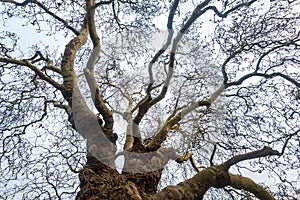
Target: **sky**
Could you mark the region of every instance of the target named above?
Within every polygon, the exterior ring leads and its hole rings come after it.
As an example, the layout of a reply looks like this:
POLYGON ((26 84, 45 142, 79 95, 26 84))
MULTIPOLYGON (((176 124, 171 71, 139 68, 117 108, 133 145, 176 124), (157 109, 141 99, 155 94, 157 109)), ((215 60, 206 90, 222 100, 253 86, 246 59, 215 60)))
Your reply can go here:
MULTIPOLYGON (((11 30, 19 33, 20 40, 19 38, 18 44, 21 46, 21 51, 25 51, 32 45, 37 43, 37 42, 45 44, 51 44, 49 48, 58 49, 62 52, 65 46, 60 44, 65 44, 69 41, 60 34, 55 36, 55 38, 51 37, 42 37, 43 34, 35 33, 37 32, 31 28, 33 27, 27 26, 21 26, 26 20, 17 19, 13 19, 15 20, 6 21, 6 27, 0 22, 0 30, 2 31, 11 30)), ((157 28, 162 30, 163 35, 166 35, 167 13, 163 15, 156 18, 153 22, 157 28)), ((262 182, 266 179, 263 177, 268 175, 264 174, 252 174, 248 172, 250 177, 252 177, 259 182, 262 182)), ((206 29, 204 34, 211 35, 214 27, 208 20, 205 24, 206 29)), ((266 12, 269 8, 270 3, 269 0, 262 0, 256 5, 262 5, 259 3, 264 3, 262 13, 266 12)), ((183 12, 184 12, 188 12, 191 5, 187 4, 183 6, 183 12)), ((159 33, 154 43, 161 43, 161 38, 159 33)), ((293 172, 291 172, 288 176, 292 177, 298 175, 293 172)), ((184 16, 184 13, 182 13, 181 16, 184 16)), ((207 14, 210 16, 212 15, 209 13, 207 14)), ((0 10, 4 8, 0 7, 0 10)))

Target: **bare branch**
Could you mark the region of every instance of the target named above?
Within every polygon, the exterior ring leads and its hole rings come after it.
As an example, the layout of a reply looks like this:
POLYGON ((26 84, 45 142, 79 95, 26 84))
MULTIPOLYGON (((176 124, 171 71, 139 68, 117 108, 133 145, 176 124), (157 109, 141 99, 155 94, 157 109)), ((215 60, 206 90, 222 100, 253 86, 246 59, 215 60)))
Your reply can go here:
POLYGON ((34 0, 26 0, 20 3, 21 2, 17 2, 12 0, 1 0, 1 2, 7 3, 11 3, 16 5, 17 6, 25 6, 29 3, 35 3, 38 1, 34 0))
POLYGON ((95 17, 94 19, 95 11, 95 0, 87 0, 86 2, 86 6, 88 26, 90 34, 90 36, 94 46, 94 48, 98 47, 100 49, 99 47, 100 43, 100 39, 97 33, 95 23, 95 17))
POLYGON ((209 162, 210 160, 210 165, 213 166, 214 165, 213 160, 214 157, 217 149, 217 145, 215 144, 214 143, 214 148, 211 156, 209 162))
MULTIPOLYGON (((164 85, 160 93, 156 98, 152 99, 149 92, 151 91, 151 87, 153 82, 152 67, 153 63, 152 65, 151 62, 148 68, 150 77, 150 84, 147 90, 149 94, 147 100, 140 107, 139 112, 135 118, 134 120, 138 125, 145 114, 150 108, 152 106, 162 100, 165 96, 169 86, 171 79, 173 75, 174 66, 175 58, 175 54, 177 50, 179 42, 180 42, 186 30, 194 23, 196 19, 204 13, 202 10, 211 0, 205 0, 205 1, 198 5, 195 9, 192 15, 188 20, 182 27, 176 37, 174 38, 171 49, 169 65, 168 72, 164 85)), ((172 10, 169 15, 169 20, 173 19, 173 10, 178 6, 178 2, 174 2, 172 10)), ((173 24, 169 21, 168 26, 169 28, 173 24)), ((163 49, 162 49, 158 52, 158 56, 160 55, 159 52, 163 53, 163 49)), ((214 97, 216 96, 212 96, 211 100, 215 101, 214 97)), ((168 44, 168 40, 167 43, 165 44, 168 44)))
POLYGON ((162 142, 163 142, 166 140, 167 136, 169 130, 180 121, 183 117, 197 108, 203 106, 209 106, 211 105, 210 100, 201 100, 203 101, 194 102, 190 103, 192 104, 186 107, 180 112, 173 117, 167 120, 160 130, 156 133, 154 137, 149 144, 146 145, 146 149, 153 150, 159 149, 161 146, 162 142))
POLYGON ((250 192, 255 195, 258 199, 263 200, 275 200, 275 198, 266 190, 261 186, 257 184, 252 180, 249 178, 238 175, 234 175, 230 173, 229 172, 230 178, 230 183, 229 185, 236 189, 242 189, 246 191, 250 192))
POLYGON ((134 142, 133 131, 133 124, 132 111, 131 113, 132 107, 132 99, 129 95, 128 99, 129 98, 128 106, 126 112, 124 113, 124 117, 128 124, 127 125, 126 137, 124 147, 123 149, 130 152, 133 147, 134 142))
POLYGON ((76 79, 74 71, 74 62, 76 54, 79 48, 86 43, 88 34, 87 20, 85 19, 83 23, 82 28, 79 35, 78 35, 69 42, 66 46, 62 59, 61 65, 63 80, 63 87, 64 87, 62 92, 64 96, 64 97, 68 102, 71 106, 72 104, 72 96, 75 79, 76 79))
POLYGON ((204 194, 206 193, 209 188, 214 187, 219 188, 224 187, 230 183, 230 177, 228 172, 224 171, 217 166, 212 166, 201 171, 191 178, 184 181, 175 186, 169 186, 165 188, 160 192, 154 195, 152 199, 172 199, 176 200, 187 199, 192 200, 203 199, 204 194))
POLYGON ((64 24, 64 26, 70 30, 77 36, 81 33, 75 29, 75 28, 70 25, 69 24, 67 21, 58 16, 54 13, 52 12, 41 3, 37 1, 35 1, 38 6, 40 7, 47 13, 56 19, 60 22, 64 24))
POLYGON ((61 75, 62 72, 60 68, 56 66, 54 66, 53 60, 49 59, 48 56, 46 57, 43 55, 41 51, 36 51, 36 52, 31 58, 25 59, 31 62, 33 64, 39 61, 44 61, 48 64, 46 66, 42 68, 42 70, 47 69, 48 69, 61 75))
POLYGON ((96 8, 102 5, 107 5, 112 3, 116 0, 110 0, 106 1, 101 1, 97 3, 96 3, 94 7, 96 8))
POLYGON ((180 30, 180 33, 184 34, 188 29, 197 19, 199 17, 206 12, 202 10, 205 6, 206 6, 212 1, 210 0, 206 0, 204 1, 197 6, 194 10, 191 16, 180 30))
MULTIPOLYGON (((228 171, 229 168, 226 168, 227 164, 232 164, 244 160, 244 158, 251 159, 259 157, 264 157, 270 155, 278 155, 280 152, 275 151, 268 147, 265 147, 261 150, 251 152, 247 154, 243 154, 235 156, 231 159, 224 163, 218 166, 212 166, 201 171, 195 166, 196 171, 200 171, 196 175, 189 179, 180 183, 176 186, 169 186, 165 188, 160 192, 152 196, 154 200, 159 198, 164 199, 192 199, 202 199, 207 190, 212 187, 221 188, 229 185, 237 189, 243 189, 252 193, 258 198, 262 200, 274 200, 273 196, 261 186, 252 181, 251 179, 231 174, 228 171)), ((186 154, 190 159, 191 155, 190 154, 186 154)))
POLYGON ((298 134, 300 131, 300 129, 299 129, 296 131, 292 134, 291 134, 287 137, 285 142, 282 148, 280 155, 283 155, 286 148, 290 139, 294 136, 298 134))
MULTIPOLYGON (((91 72, 88 65, 84 70, 84 73, 88 84, 90 89, 91 96, 93 100, 95 106, 99 113, 102 115, 105 122, 105 128, 108 130, 112 131, 113 122, 113 118, 111 110, 107 107, 100 92, 100 90, 93 72, 92 70, 91 72)), ((93 57, 92 55, 89 57, 93 57)))
POLYGON ((209 98, 205 100, 201 100, 196 102, 191 102, 189 106, 184 106, 182 110, 178 113, 175 116, 175 113, 171 114, 171 115, 167 120, 160 130, 156 133, 153 139, 146 145, 146 149, 149 149, 154 150, 160 148, 161 144, 166 140, 168 132, 171 128, 182 120, 182 118, 196 109, 203 106, 209 107, 221 94, 224 90, 226 86, 222 84, 215 92, 213 92, 209 98))
POLYGON ((237 55, 242 52, 243 52, 244 48, 244 45, 242 45, 238 50, 234 52, 223 62, 222 67, 222 72, 224 80, 223 81, 224 84, 227 84, 228 80, 228 76, 226 72, 226 67, 229 62, 237 55))
POLYGON ((111 111, 106 105, 101 94, 100 89, 97 83, 94 73, 94 68, 100 56, 101 51, 100 40, 100 39, 97 33, 96 28, 94 16, 95 14, 95 1, 93 0, 86 1, 87 18, 88 28, 92 42, 94 47, 92 52, 90 56, 89 57, 86 68, 84 69, 84 73, 90 89, 91 95, 92 98, 95 106, 100 114, 102 115, 105 122, 105 126, 106 130, 112 134, 113 120, 112 112, 111 111))
POLYGON ((215 6, 209 6, 207 7, 202 11, 206 12, 208 10, 213 10, 217 16, 221 17, 222 18, 226 18, 228 15, 229 14, 242 7, 247 7, 251 5, 257 1, 259 0, 252 0, 248 2, 241 3, 228 10, 223 13, 220 13, 215 6))
POLYGON ((200 172, 200 170, 196 165, 192 156, 191 155, 190 160, 191 164, 193 168, 194 168, 196 172, 200 172))
POLYGON ((221 165, 223 165, 225 170, 227 170, 233 165, 237 164, 237 163, 245 160, 249 160, 254 158, 258 158, 267 156, 276 155, 280 155, 280 154, 277 150, 273 150, 272 148, 266 146, 259 150, 244 154, 242 154, 235 156, 226 162, 221 165))
MULTIPOLYGON (((179 3, 179 0, 175 0, 170 10, 169 14, 167 28, 168 26, 168 37, 166 42, 163 46, 155 55, 150 62, 148 66, 149 79, 149 85, 147 89, 147 96, 138 103, 139 107, 138 114, 135 116, 134 121, 137 124, 139 124, 141 120, 150 108, 154 105, 160 101, 165 97, 167 90, 168 87, 173 74, 174 63, 175 59, 175 53, 171 53, 170 57, 169 68, 168 74, 163 87, 160 93, 156 98, 152 99, 151 94, 152 87, 154 82, 152 69, 153 65, 164 52, 170 46, 172 37, 173 37, 173 19, 177 8, 179 3)), ((178 40, 175 45, 177 47, 179 40, 178 40)), ((173 41, 173 45, 174 47, 174 43, 173 41)))
MULTIPOLYGON (((15 126, 11 128, 5 129, 1 129, 3 130, 10 131, 14 129, 21 128, 22 128, 22 134, 25 134, 26 129, 32 125, 38 123, 36 122, 41 122, 47 115, 47 103, 48 103, 45 98, 46 97, 41 97, 44 98, 45 101, 44 102, 43 113, 40 118, 36 119, 25 124, 15 126)), ((13 136, 8 135, 10 136, 5 137, 8 138, 13 136)))
MULTIPOLYGON (((179 43, 184 34, 188 29, 197 19, 199 17, 204 14, 207 10, 208 9, 203 9, 204 7, 208 5, 211 0, 205 0, 205 1, 198 5, 194 10, 192 15, 182 27, 177 35, 173 41, 172 47, 171 50, 169 68, 166 80, 165 81, 163 89, 162 89, 160 94, 154 99, 150 101, 150 103, 147 102, 147 106, 142 110, 145 112, 141 112, 140 111, 135 120, 138 124, 142 118, 147 111, 148 111, 150 107, 158 102, 162 99, 164 98, 170 83, 170 81, 173 75, 175 57, 175 53, 177 49, 179 43)), ((224 83, 226 83, 228 78, 227 79, 227 75, 225 71, 225 67, 226 63, 230 61, 236 54, 240 53, 243 49, 243 48, 237 52, 229 58, 222 68, 222 70, 224 78, 224 83)), ((229 10, 226 15, 234 11, 240 7, 245 6, 249 6, 249 5, 258 0, 253 0, 250 2, 241 4, 229 10)), ((152 67, 152 66, 151 62, 148 68, 150 76, 150 83, 149 87, 147 91, 150 91, 151 86, 153 82, 152 67)), ((210 99, 213 102, 216 98, 225 88, 224 84, 220 89, 221 90, 216 92, 217 96, 213 94, 210 99)), ((172 14, 170 11, 169 18, 169 20, 173 18, 172 14)), ((176 3, 175 1, 174 6, 176 5, 177 1, 176 3)), ((170 27, 171 23, 167 26, 170 27)), ((163 53, 162 49, 160 52, 163 53)))
MULTIPOLYGON (((252 73, 247 74, 240 78, 239 80, 228 83, 227 84, 228 78, 226 71, 226 67, 227 65, 230 61, 232 59, 237 55, 244 51, 246 47, 246 44, 250 48, 251 48, 256 45, 260 45, 258 43, 248 44, 245 43, 247 42, 243 42, 243 43, 239 49, 233 53, 226 59, 222 65, 222 71, 224 79, 224 83, 226 86, 226 88, 231 86, 234 85, 239 85, 243 83, 246 80, 252 77, 256 76, 263 77, 267 79, 273 78, 278 76, 281 77, 295 85, 295 86, 300 87, 300 83, 294 79, 284 74, 277 72, 271 73, 273 74, 259 73, 258 70, 260 69, 260 65, 263 59, 270 54, 284 47, 295 46, 295 47, 300 46, 296 43, 300 41, 299 37, 300 35, 300 30, 297 35, 292 39, 289 41, 285 42, 281 42, 277 41, 276 43, 280 44, 276 46, 263 53, 259 58, 255 69, 252 73)), ((282 64, 284 63, 283 61, 282 64)))
POLYGON ((16 5, 17 6, 25 6, 29 3, 34 3, 38 5, 40 7, 47 13, 56 19, 60 22, 64 24, 65 27, 72 31, 75 35, 79 35, 79 33, 76 29, 69 25, 69 23, 65 20, 58 16, 52 12, 41 3, 39 1, 35 0, 26 0, 21 3, 11 0, 1 0, 0 2, 8 3, 12 3, 16 5))
POLYGON ((62 89, 62 85, 58 83, 45 74, 36 66, 27 60, 17 60, 12 58, 8 58, 0 57, 0 62, 6 63, 9 64, 15 64, 28 67, 29 68, 35 72, 38 77, 45 81, 49 83, 56 88, 60 90, 62 89))
POLYGON ((175 0, 171 8, 169 13, 167 25, 168 31, 168 35, 166 43, 164 44, 162 48, 158 51, 150 62, 148 68, 149 76, 150 80, 149 87, 147 91, 150 93, 150 89, 152 86, 152 85, 154 82, 152 69, 153 65, 158 59, 165 51, 171 44, 171 42, 173 35, 174 31, 173 30, 173 20, 175 13, 176 10, 178 6, 179 2, 179 0, 175 0))
POLYGON ((260 73, 252 72, 254 73, 250 73, 242 77, 237 81, 229 83, 226 84, 226 88, 227 88, 234 85, 240 85, 246 80, 252 77, 258 76, 256 77, 262 77, 268 79, 270 79, 276 77, 280 77, 290 82, 295 85, 295 86, 300 87, 300 83, 294 79, 286 75, 279 72, 272 73, 270 74, 260 73))

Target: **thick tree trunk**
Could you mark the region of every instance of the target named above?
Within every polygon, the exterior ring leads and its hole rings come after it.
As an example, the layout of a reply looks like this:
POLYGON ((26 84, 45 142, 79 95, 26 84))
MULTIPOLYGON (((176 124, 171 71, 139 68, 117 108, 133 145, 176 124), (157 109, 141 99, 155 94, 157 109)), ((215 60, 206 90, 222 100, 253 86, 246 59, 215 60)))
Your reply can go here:
MULTIPOLYGON (((229 167, 233 164, 246 159, 246 158, 263 157, 267 155, 278 155, 278 152, 268 147, 264 147, 263 149, 245 154, 238 155, 220 165, 210 167, 198 172, 195 176, 182 182, 175 186, 168 186, 158 193, 157 188, 162 172, 162 168, 158 170, 141 173, 124 171, 120 174, 115 170, 99 161, 94 157, 88 154, 86 166, 81 171, 79 175, 81 184, 80 185, 81 189, 77 196, 76 200, 99 200, 103 199, 110 200, 184 200, 198 200, 202 199, 207 190, 212 187, 218 188, 222 188, 229 185, 237 189, 243 189, 252 193, 259 199, 268 200, 274 200, 274 197, 262 187, 255 183, 250 179, 240 176, 233 175, 228 172, 229 167)), ((142 158, 144 159, 137 159, 136 157, 132 160, 127 158, 128 162, 124 166, 134 166, 133 163, 139 170, 148 165, 147 164, 147 159, 142 158)), ((163 155, 161 154, 152 154, 154 158, 158 159, 157 155, 163 155)), ((165 160, 161 159, 160 161, 166 164, 165 160)))
POLYGON ((158 170, 153 172, 148 172, 144 174, 138 173, 128 173, 120 174, 115 170, 104 165, 92 157, 88 157, 88 163, 80 173, 80 185, 81 189, 77 196, 76 200, 98 200, 102 199, 111 200, 141 200, 148 199, 157 200, 168 199, 172 200, 177 199, 202 199, 207 190, 211 187, 222 187, 229 184, 230 180, 229 174, 217 167, 209 168, 197 174, 196 176, 181 183, 176 186, 169 186, 160 192, 157 193, 157 186, 161 176, 162 170, 158 170))
POLYGON ((80 171, 79 175, 80 181, 80 187, 81 189, 76 198, 78 200, 98 200, 102 199, 109 200, 139 200, 146 199, 157 192, 157 186, 161 176, 163 170, 157 170, 153 172, 141 173, 129 173, 129 172, 121 174, 116 170, 109 167, 103 164, 93 157, 88 155, 88 161, 84 168, 80 171))
MULTIPOLYGON (((163 168, 167 163, 170 158, 174 157, 174 153, 169 149, 162 149, 156 152, 144 153, 125 152, 125 162, 122 174, 120 174, 110 162, 100 162, 106 159, 97 159, 102 157, 105 158, 108 154, 104 154, 104 151, 107 150, 107 145, 101 145, 103 146, 96 145, 99 147, 98 154, 103 156, 91 156, 95 154, 95 147, 89 149, 93 149, 94 153, 87 156, 87 163, 84 168, 80 172, 79 177, 81 182, 80 187, 81 189, 77 196, 77 199, 110 199, 115 200, 122 199, 120 200, 135 199, 147 199, 152 195, 157 194, 157 187, 161 177, 163 168)), ((112 156, 109 156, 113 161, 112 156)), ((97 144, 94 141, 93 144, 97 144)))

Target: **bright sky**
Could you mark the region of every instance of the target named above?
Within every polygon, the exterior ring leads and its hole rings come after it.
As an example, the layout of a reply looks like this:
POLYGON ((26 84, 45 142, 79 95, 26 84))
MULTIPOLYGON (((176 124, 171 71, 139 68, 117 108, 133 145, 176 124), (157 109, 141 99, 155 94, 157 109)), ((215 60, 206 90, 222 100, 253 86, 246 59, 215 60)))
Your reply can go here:
MULTIPOLYGON (((62 34, 55 35, 55 38, 49 37, 44 36, 44 33, 37 33, 32 26, 21 26, 27 21, 20 19, 11 19, 6 21, 5 27, 2 22, 0 25, 0 30, 4 31, 9 30, 17 33, 20 38, 18 42, 19 46, 20 46, 22 51, 26 52, 28 48, 37 43, 42 43, 46 45, 50 45, 50 48, 55 49, 59 48, 62 53, 64 46, 68 41, 62 34)), ((161 44, 166 38, 166 32, 167 17, 168 13, 160 16, 156 18, 153 22, 156 27, 160 28, 163 32, 164 38, 161 37, 161 33, 158 33, 153 42, 155 44, 161 44)), ((207 35, 212 34, 214 27, 208 20, 214 16, 209 12, 200 18, 203 19, 208 19, 204 23, 205 30, 207 35)), ((259 6, 263 5, 262 7, 261 14, 263 14, 269 10, 270 4, 270 0, 261 0, 251 6, 259 6)), ((188 9, 195 7, 190 4, 186 3, 185 5, 178 5, 182 7, 182 11, 181 16, 184 16, 185 13, 192 10, 188 9)), ((263 182, 264 180, 264 176, 255 174, 251 174, 251 177, 255 177, 255 181, 256 180, 263 182)), ((295 172, 291 172, 288 176, 296 176, 295 172)), ((3 7, 0 7, 0 11, 2 11, 3 7)), ((122 160, 120 157, 120 163, 122 160)), ((11 42, 7 40, 6 42, 11 42)))

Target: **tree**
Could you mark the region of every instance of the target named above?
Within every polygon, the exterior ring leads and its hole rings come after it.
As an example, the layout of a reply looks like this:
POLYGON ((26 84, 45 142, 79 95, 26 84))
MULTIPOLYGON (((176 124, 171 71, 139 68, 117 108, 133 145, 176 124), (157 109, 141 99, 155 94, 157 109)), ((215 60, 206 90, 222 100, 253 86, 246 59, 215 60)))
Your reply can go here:
POLYGON ((254 197, 261 199, 296 199, 299 194, 299 176, 299 157, 300 128, 299 99, 300 82, 299 69, 299 0, 271 0, 268 7, 260 5, 258 0, 194 1, 142 1, 118 0, 98 1, 88 0, 84 2, 70 1, 25 1, 21 3, 10 0, 1 0, 3 6, 1 10, 3 26, 14 23, 20 28, 16 22, 20 17, 22 23, 37 33, 33 36, 11 30, 2 31, 0 60, 1 66, 1 158, 1 198, 9 199, 89 199, 215 199, 216 192, 228 199, 250 199, 254 197), (165 43, 159 45, 152 42, 158 29, 153 24, 153 20, 161 19, 165 15, 167 31, 165 43), (42 42, 38 42, 24 50, 19 39, 41 38, 42 42), (266 181, 264 185, 255 182, 255 174, 262 174, 266 181), (178 182, 172 173, 174 169, 179 171, 178 182), (53 46, 53 38, 59 41, 59 47, 53 46), (215 31, 207 34, 207 25, 215 31), (64 37, 69 40, 65 46, 60 45, 65 41, 64 37), (125 164, 119 166, 122 159, 125 164))

